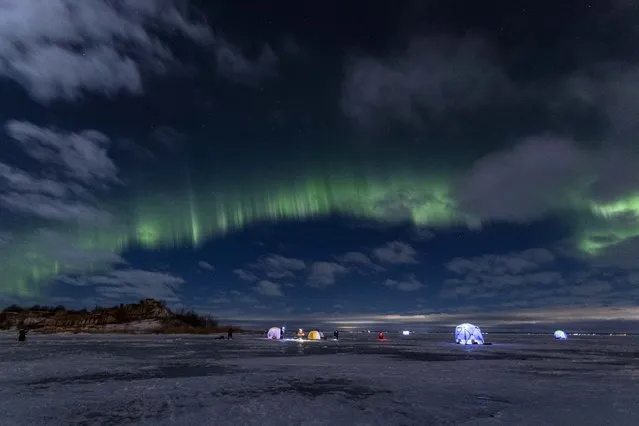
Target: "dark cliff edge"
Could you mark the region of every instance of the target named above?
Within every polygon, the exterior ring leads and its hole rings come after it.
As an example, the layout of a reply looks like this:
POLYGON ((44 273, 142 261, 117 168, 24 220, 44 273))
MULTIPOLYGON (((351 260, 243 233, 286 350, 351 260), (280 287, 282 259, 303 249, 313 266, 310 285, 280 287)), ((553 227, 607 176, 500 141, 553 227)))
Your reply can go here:
MULTIPOLYGON (((197 334, 226 333, 231 326, 221 326, 216 319, 198 314, 192 311, 184 311, 174 312, 167 308, 164 302, 151 299, 144 299, 137 303, 131 304, 123 304, 107 308, 97 307, 92 310, 71 310, 60 306, 56 307, 36 306, 25 308, 13 305, 6 308, 0 313, 0 329, 6 330, 13 329, 27 329, 34 332, 51 333, 156 333, 177 334, 182 333, 197 334)), ((238 328, 232 327, 234 332, 242 332, 238 328)))

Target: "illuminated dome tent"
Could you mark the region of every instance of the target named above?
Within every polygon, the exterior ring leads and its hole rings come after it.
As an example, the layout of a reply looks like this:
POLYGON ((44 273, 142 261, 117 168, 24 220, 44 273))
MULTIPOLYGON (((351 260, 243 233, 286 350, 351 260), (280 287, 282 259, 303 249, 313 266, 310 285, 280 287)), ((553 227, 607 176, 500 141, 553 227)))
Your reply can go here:
POLYGON ((309 341, 310 340, 319 340, 321 339, 321 335, 319 331, 315 330, 313 330, 309 332, 307 337, 309 341))
POLYGON ((273 327, 268 330, 267 337, 269 339, 274 339, 278 340, 281 339, 281 331, 279 327, 273 327))
POLYGON ((554 333, 554 335, 555 339, 562 340, 566 340, 567 338, 567 334, 562 330, 556 330, 554 333))
POLYGON ((457 326, 455 330, 455 339, 456 343, 464 345, 469 345, 473 344, 482 345, 484 344, 484 339, 480 328, 472 324, 468 323, 464 323, 457 326))

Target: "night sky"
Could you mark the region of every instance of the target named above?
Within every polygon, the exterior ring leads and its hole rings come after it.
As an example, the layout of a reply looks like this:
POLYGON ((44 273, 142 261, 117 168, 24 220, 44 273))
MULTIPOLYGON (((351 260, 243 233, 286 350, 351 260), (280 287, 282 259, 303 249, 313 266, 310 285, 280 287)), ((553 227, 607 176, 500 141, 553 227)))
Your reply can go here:
POLYGON ((499 324, 542 322, 559 324, 639 319, 639 143, 639 6, 630 0, 496 1, 429 0, 396 2, 345 1, 5 0, 0 5, 0 302, 90 307, 126 303, 150 297, 233 321, 276 321, 329 318, 353 324, 359 321, 453 322, 460 319, 499 324))

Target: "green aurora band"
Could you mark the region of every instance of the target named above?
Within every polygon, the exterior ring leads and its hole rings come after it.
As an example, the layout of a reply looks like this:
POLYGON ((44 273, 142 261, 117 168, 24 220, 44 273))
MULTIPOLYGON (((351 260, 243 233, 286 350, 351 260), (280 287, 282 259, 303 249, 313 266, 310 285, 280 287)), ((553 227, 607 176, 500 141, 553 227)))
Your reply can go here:
MULTIPOLYGON (((385 178, 355 177, 351 174, 332 173, 322 178, 296 178, 277 181, 267 180, 260 185, 190 185, 185 189, 142 196, 118 206, 111 224, 100 227, 57 228, 54 233, 15 232, 12 241, 0 247, 0 254, 5 261, 0 269, 4 279, 0 294, 28 297, 39 296, 55 276, 62 274, 84 274, 108 271, 113 265, 116 255, 136 246, 151 250, 185 246, 197 247, 209 240, 263 221, 308 220, 339 214, 359 219, 382 221, 407 221, 416 225, 439 228, 463 225, 476 226, 481 223, 476 217, 461 212, 453 194, 453 177, 444 175, 424 177, 410 171, 385 178)), ((585 225, 578 236, 578 246, 585 253, 594 256, 610 246, 639 235, 639 195, 608 204, 597 204, 585 201, 578 208, 577 214, 600 218, 597 228, 585 225), (615 219, 623 216, 635 218, 622 227, 614 227, 615 219)))

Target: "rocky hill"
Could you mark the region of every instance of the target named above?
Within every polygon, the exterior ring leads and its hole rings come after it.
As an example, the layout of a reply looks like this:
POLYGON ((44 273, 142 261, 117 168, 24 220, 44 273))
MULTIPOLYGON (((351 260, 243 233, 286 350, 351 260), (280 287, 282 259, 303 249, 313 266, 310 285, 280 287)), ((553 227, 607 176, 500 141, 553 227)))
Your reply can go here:
POLYGON ((53 307, 34 306, 26 309, 14 305, 3 310, 0 314, 0 329, 27 329, 35 331, 52 333, 63 332, 135 332, 158 333, 214 333, 228 330, 220 327, 214 319, 202 316, 190 311, 174 312, 167 308, 165 303, 151 299, 143 299, 139 303, 131 304, 124 304, 108 308, 97 307, 91 311, 85 310, 69 310, 61 306, 53 307))

